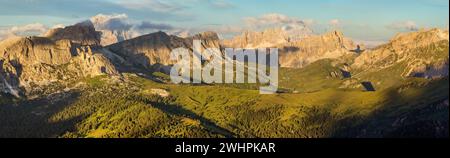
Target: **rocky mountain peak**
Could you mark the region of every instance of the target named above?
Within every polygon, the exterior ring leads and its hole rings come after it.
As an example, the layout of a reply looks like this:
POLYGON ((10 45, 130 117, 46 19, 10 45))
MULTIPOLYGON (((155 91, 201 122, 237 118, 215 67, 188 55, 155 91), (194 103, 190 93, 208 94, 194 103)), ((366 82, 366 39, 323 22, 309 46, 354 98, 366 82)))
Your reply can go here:
POLYGON ((352 50, 356 48, 354 42, 344 36, 344 34, 340 31, 336 30, 323 34, 325 35, 319 36, 321 37, 323 42, 330 42, 335 44, 339 47, 346 48, 344 49, 352 50))
POLYGON ((89 21, 85 21, 71 26, 68 26, 64 28, 59 28, 53 29, 49 31, 45 34, 45 37, 47 37, 55 41, 62 40, 64 39, 72 41, 74 43, 84 46, 90 45, 93 46, 99 46, 101 42, 101 33, 97 31, 96 30, 93 24, 89 21))
POLYGON ((244 32, 240 35, 233 38, 234 39, 226 40, 222 41, 222 45, 227 46, 225 47, 240 48, 259 48, 270 47, 281 44, 289 42, 289 37, 288 35, 283 29, 279 28, 273 28, 271 29, 267 29, 261 32, 250 31, 246 31, 244 32))
POLYGON ((27 37, 6 39, 0 43, 0 59, 1 63, 0 76, 0 91, 6 92, 16 96, 20 94, 25 94, 33 90, 38 90, 33 86, 47 85, 54 83, 61 83, 70 80, 74 80, 88 76, 95 76, 103 74, 116 75, 118 72, 109 60, 95 48, 99 47, 99 43, 96 32, 91 25, 85 23, 81 23, 76 25, 60 29, 55 29, 48 32, 46 37, 27 37))
POLYGON ((132 35, 130 32, 121 30, 98 30, 101 34, 101 40, 100 44, 103 46, 106 46, 119 42, 129 39, 131 39, 132 35))
POLYGON ((449 34, 448 30, 443 30, 441 29, 436 28, 432 29, 421 29, 420 31, 407 33, 402 33, 395 36, 390 42, 393 48, 397 52, 401 52, 408 49, 412 49, 414 48, 421 47, 444 40, 449 41, 449 34))
POLYGON ((336 39, 340 41, 343 41, 344 37, 344 35, 341 31, 335 30, 330 32, 329 32, 323 35, 322 37, 325 38, 336 39))
POLYGON ((298 41, 285 43, 277 46, 280 52, 280 62, 282 67, 300 68, 304 67, 309 64, 322 59, 333 59, 341 57, 348 54, 353 54, 350 52, 358 47, 349 39, 344 37, 343 33, 339 31, 333 31, 323 34, 325 35, 314 35, 303 39, 298 41))
POLYGON ((432 78, 437 77, 448 76, 448 59, 449 61, 448 44, 449 40, 448 31, 437 29, 422 29, 420 31, 400 34, 396 36, 388 43, 379 47, 374 50, 365 52, 355 59, 354 63, 352 66, 359 69, 382 69, 398 65, 404 65, 403 68, 404 72, 400 75, 404 77, 421 77, 432 78))
POLYGON ((206 32, 202 32, 197 34, 192 37, 194 39, 209 40, 219 40, 219 37, 217 33, 210 31, 206 32))
POLYGON ((69 40, 52 41, 51 39, 43 37, 27 37, 23 38, 16 38, 0 43, 0 58, 11 61, 17 61, 24 65, 31 65, 41 63, 47 64, 56 65, 64 64, 68 62, 72 56, 72 44, 69 40))
POLYGON ((174 49, 182 47, 192 50, 193 48, 193 40, 202 40, 202 48, 220 48, 219 39, 218 35, 214 32, 206 32, 200 33, 191 37, 183 38, 168 34, 160 31, 131 39, 108 46, 107 49, 113 53, 117 54, 125 58, 127 62, 141 67, 148 68, 155 68, 155 66, 167 66, 172 64, 175 62, 170 60, 170 52, 174 49))

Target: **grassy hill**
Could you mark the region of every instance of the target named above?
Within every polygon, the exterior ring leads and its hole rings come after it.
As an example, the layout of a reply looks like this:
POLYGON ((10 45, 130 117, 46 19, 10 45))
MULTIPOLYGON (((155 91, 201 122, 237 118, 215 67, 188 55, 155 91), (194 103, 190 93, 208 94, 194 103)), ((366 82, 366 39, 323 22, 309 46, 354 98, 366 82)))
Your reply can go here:
POLYGON ((217 85, 205 86, 161 84, 132 74, 127 74, 128 81, 124 83, 111 81, 107 77, 90 78, 85 80, 86 86, 80 91, 66 92, 62 94, 54 94, 67 97, 58 101, 50 98, 25 102, 20 102, 16 105, 6 104, 1 105, 1 122, 4 128, 0 131, 0 137, 134 137, 251 137, 283 137, 304 138, 327 137, 378 137, 401 136, 418 136, 428 132, 418 131, 413 127, 422 126, 434 126, 438 124, 444 128, 440 131, 434 131, 425 136, 440 136, 449 132, 444 123, 448 123, 448 106, 444 106, 446 99, 448 104, 448 78, 429 82, 421 81, 405 83, 401 86, 374 92, 367 92, 359 90, 329 88, 314 92, 294 94, 288 93, 273 95, 259 95, 258 90, 248 90, 217 85), (163 97, 149 92, 154 89, 161 89, 170 93, 170 97, 163 97))

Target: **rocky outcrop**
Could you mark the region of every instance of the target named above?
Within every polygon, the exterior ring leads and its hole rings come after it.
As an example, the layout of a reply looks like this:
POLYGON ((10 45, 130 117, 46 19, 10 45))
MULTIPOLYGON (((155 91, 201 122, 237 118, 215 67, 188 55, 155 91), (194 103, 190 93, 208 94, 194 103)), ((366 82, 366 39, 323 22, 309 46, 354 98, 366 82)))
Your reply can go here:
POLYGON ((121 56, 126 60, 138 66, 141 66, 145 68, 150 68, 152 65, 159 64, 167 65, 173 63, 170 60, 170 54, 171 50, 180 47, 186 47, 190 44, 183 39, 175 36, 170 36, 163 32, 157 32, 121 42, 111 45, 107 47, 110 51, 121 56))
POLYGON ((278 48, 280 55, 280 63, 281 67, 298 68, 302 68, 316 61, 323 59, 332 59, 340 57, 347 54, 353 54, 352 50, 354 50, 358 47, 352 41, 345 37, 341 32, 337 31, 330 32, 323 35, 314 35, 310 34, 303 36, 295 36, 281 29, 268 29, 262 32, 253 32, 249 31, 245 32, 241 35, 229 40, 222 40, 222 47, 237 48, 278 48))
POLYGON ((0 92, 7 93, 12 95, 16 97, 19 97, 20 95, 19 81, 16 75, 16 74, 20 73, 13 65, 13 64, 8 61, 2 60, 0 58, 0 92))
POLYGON ((366 70, 371 70, 375 71, 381 69, 396 66, 401 66, 404 71, 402 74, 397 74, 406 77, 419 77, 432 78, 448 76, 448 61, 449 57, 448 48, 449 36, 448 31, 439 29, 431 29, 427 30, 421 30, 416 32, 400 34, 395 37, 388 43, 373 50, 362 53, 360 56, 356 58, 354 64, 352 65, 355 69, 366 70))
POLYGON ((334 71, 330 72, 330 77, 335 78, 347 79, 352 78, 351 68, 348 64, 344 63, 343 66, 340 67, 339 70, 334 71))
POLYGON ((246 31, 241 35, 237 36, 232 39, 222 41, 222 46, 228 48, 266 48, 272 47, 290 42, 289 34, 281 29, 282 28, 278 28, 276 29, 268 29, 261 32, 250 31, 246 31))
POLYGON ((220 41, 219 37, 218 37, 217 33, 213 32, 204 32, 197 34, 191 37, 189 37, 185 38, 185 39, 189 45, 188 49, 189 48, 192 49, 192 41, 195 40, 201 40, 202 42, 202 49, 211 48, 221 48, 220 41))
POLYGON ((49 31, 45 34, 45 37, 52 39, 54 41, 63 40, 67 40, 71 41, 75 44, 77 44, 83 46, 100 46, 101 42, 101 33, 95 30, 94 26, 90 21, 86 21, 70 26, 68 26, 64 28, 59 28, 53 29, 49 31))
POLYGON ((96 51, 90 46, 80 46, 67 39, 56 40, 44 37, 27 37, 25 38, 18 38, 8 39, 0 43, 0 90, 17 96, 22 93, 32 90, 35 86, 48 85, 55 82, 64 82, 79 79, 80 77, 93 76, 104 74, 114 75, 118 74, 115 68, 108 59, 102 54, 96 51))
POLYGON ((428 60, 429 63, 424 62, 424 60, 420 61, 421 60, 415 60, 418 62, 410 62, 410 65, 408 65, 406 70, 404 74, 401 75, 411 77, 427 78, 430 79, 436 78, 440 78, 445 77, 449 75, 449 61, 444 59, 442 59, 435 62, 429 61, 428 60))
POLYGON ((66 40, 53 41, 47 38, 41 37, 27 37, 25 38, 18 38, 8 39, 0 43, 0 58, 10 61, 16 61, 24 65, 30 65, 42 63, 52 65, 60 65, 66 63, 71 59, 72 55, 72 44, 70 41, 66 40))
POLYGON ((110 51, 120 56, 127 61, 141 67, 147 68, 151 68, 158 65, 163 65, 167 66, 175 63, 170 60, 170 54, 172 50, 181 47, 186 48, 192 50, 193 46, 193 39, 202 40, 202 48, 220 48, 219 39, 216 33, 210 32, 201 33, 192 37, 184 38, 176 37, 178 36, 169 35, 163 32, 158 32, 146 35, 114 44, 107 47, 106 48, 110 51))
POLYGON ((106 46, 120 42, 126 40, 131 39, 132 35, 129 32, 120 30, 97 30, 99 31, 101 36, 100 41, 100 45, 105 46, 106 46))
POLYGON ((98 51, 93 52, 90 48, 91 47, 85 47, 83 51, 83 49, 77 49, 77 56, 73 58, 68 66, 68 70, 73 72, 77 72, 77 76, 81 76, 85 77, 90 76, 95 76, 107 74, 110 75, 118 75, 119 73, 116 69, 115 67, 105 55, 98 51))
POLYGON ((351 51, 357 48, 357 47, 352 41, 344 37, 342 33, 338 31, 334 31, 320 36, 312 36, 301 40, 296 42, 291 42, 276 46, 279 48, 280 56, 280 63, 282 67, 302 68, 309 64, 322 59, 332 59, 339 58, 346 55, 353 54, 355 53, 351 51))

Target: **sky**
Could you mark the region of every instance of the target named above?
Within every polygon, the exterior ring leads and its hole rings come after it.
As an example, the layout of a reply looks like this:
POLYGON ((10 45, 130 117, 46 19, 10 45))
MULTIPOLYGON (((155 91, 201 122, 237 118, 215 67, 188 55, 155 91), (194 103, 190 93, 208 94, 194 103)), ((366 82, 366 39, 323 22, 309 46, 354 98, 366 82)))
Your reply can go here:
POLYGON ((294 29, 310 28, 314 33, 319 34, 329 31, 336 30, 342 31, 346 36, 356 40, 369 42, 386 41, 399 32, 417 31, 422 28, 439 28, 448 29, 449 21, 449 0, 444 0, 0 0, 0 39, 12 34, 21 35, 36 34, 44 32, 50 28, 71 25, 100 15, 104 19, 110 24, 114 24, 114 28, 124 26, 128 29, 132 28, 141 33, 149 33, 156 30, 181 33, 208 31, 215 31, 226 37, 238 34, 244 30, 258 30, 270 27, 282 27, 294 29))

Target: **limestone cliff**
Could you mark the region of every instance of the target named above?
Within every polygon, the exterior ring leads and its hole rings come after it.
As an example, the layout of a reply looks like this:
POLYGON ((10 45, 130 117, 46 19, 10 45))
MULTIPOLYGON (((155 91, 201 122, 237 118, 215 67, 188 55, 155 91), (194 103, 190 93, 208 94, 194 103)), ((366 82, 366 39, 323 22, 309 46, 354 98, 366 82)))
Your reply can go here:
POLYGON ((268 29, 262 32, 253 32, 249 31, 245 32, 241 35, 229 40, 222 40, 222 47, 237 48, 278 48, 280 55, 280 65, 283 67, 298 68, 302 68, 309 64, 321 59, 332 58, 338 58, 347 54, 353 54, 350 52, 358 47, 349 39, 344 37, 344 36, 341 32, 337 31, 330 32, 323 35, 314 35, 310 34, 307 36, 303 36, 300 38, 295 38, 290 34, 284 30, 274 28, 276 29, 268 29))
POLYGON ((439 29, 431 29, 427 30, 422 30, 415 32, 400 34, 393 38, 390 42, 371 51, 364 52, 357 58, 352 66, 357 69, 373 70, 373 71, 400 65, 404 69, 401 75, 404 77, 412 76, 417 77, 433 78, 438 77, 448 76, 448 63, 449 55, 448 50, 449 36, 448 31, 439 29))
POLYGON ((273 29, 268 29, 261 32, 250 31, 246 31, 242 33, 242 35, 237 36, 231 39, 226 39, 221 42, 223 47, 232 48, 265 48, 272 47, 277 45, 284 44, 290 42, 289 34, 281 29, 282 28, 275 28, 273 29))
POLYGON ((201 33, 192 37, 184 38, 179 37, 167 34, 163 32, 158 32, 146 35, 114 44, 107 47, 106 48, 110 51, 120 56, 130 63, 146 68, 150 68, 156 65, 170 65, 175 63, 170 60, 170 54, 172 50, 181 47, 186 48, 192 50, 193 44, 194 39, 198 40, 202 40, 202 48, 220 48, 219 39, 216 33, 210 32, 201 33))
POLYGON ((61 82, 79 79, 80 77, 93 76, 104 74, 114 75, 118 73, 108 59, 102 54, 92 50, 91 46, 80 46, 67 39, 63 39, 55 41, 49 38, 43 37, 27 37, 25 38, 18 38, 8 39, 0 43, 0 90, 17 96, 20 93, 24 93, 36 87, 34 86, 48 85, 55 82, 61 82))
POLYGON ((78 44, 84 46, 99 46, 101 43, 101 33, 95 30, 94 26, 90 21, 86 21, 70 26, 68 26, 64 28, 59 28, 53 29, 49 31, 44 36, 55 41, 61 40, 66 39, 64 40, 69 40, 76 44, 78 44))
POLYGON ((357 47, 352 41, 344 37, 343 33, 338 31, 334 31, 318 36, 319 35, 308 37, 296 42, 291 42, 283 44, 276 46, 279 48, 280 56, 280 63, 282 67, 301 68, 316 61, 323 59, 332 59, 339 58, 346 55, 355 53, 351 51, 356 49, 357 47))

